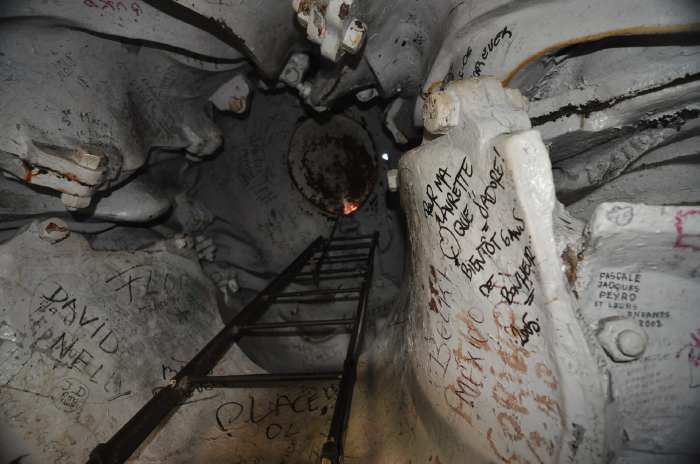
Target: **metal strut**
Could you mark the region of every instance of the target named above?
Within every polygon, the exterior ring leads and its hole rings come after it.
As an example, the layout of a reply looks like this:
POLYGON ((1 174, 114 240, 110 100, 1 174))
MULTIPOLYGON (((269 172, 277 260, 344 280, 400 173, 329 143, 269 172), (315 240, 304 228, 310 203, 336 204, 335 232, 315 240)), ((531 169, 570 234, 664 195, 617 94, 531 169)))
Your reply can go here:
POLYGON ((336 227, 328 240, 319 237, 288 266, 178 372, 169 385, 161 389, 107 442, 96 446, 91 453, 88 464, 122 464, 140 447, 159 425, 165 422, 198 387, 219 388, 264 388, 302 382, 339 381, 340 386, 328 437, 321 452, 321 463, 326 464, 338 464, 342 462, 345 433, 347 427, 356 377, 357 359, 361 350, 369 290, 371 285, 374 255, 379 233, 353 237, 334 237, 336 227), (233 345, 244 336, 267 335, 288 335, 293 332, 278 329, 316 328, 323 330, 346 329, 351 326, 351 336, 342 371, 297 373, 212 376, 208 375, 233 345), (357 301, 357 308, 353 319, 338 319, 256 323, 272 304, 294 302, 310 303, 345 301, 357 301), (361 278, 361 283, 346 289, 320 289, 305 291, 282 292, 292 281, 299 281, 300 276, 317 284, 324 280, 361 278), (347 265, 340 269, 324 269, 324 265, 331 267, 340 263, 347 265), (358 263, 356 267, 346 267, 349 262, 358 263), (304 271, 305 266, 314 266, 312 271, 304 271), (366 250, 366 254, 354 253, 361 250, 366 250), (312 259, 320 251, 320 257, 312 259))

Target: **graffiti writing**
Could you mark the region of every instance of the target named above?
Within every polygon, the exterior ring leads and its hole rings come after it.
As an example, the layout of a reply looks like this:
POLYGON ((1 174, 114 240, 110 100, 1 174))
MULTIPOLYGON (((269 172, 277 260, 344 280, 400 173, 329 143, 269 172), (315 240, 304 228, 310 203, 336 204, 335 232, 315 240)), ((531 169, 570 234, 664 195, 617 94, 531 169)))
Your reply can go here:
POLYGON ((688 227, 690 222, 693 221, 693 225, 692 229, 696 231, 700 230, 700 210, 695 209, 684 211, 679 211, 675 217, 675 226, 677 233, 676 241, 674 245, 675 248, 681 248, 690 249, 694 251, 700 251, 700 236, 697 232, 693 233, 688 233, 688 227))
POLYGON ((220 431, 228 433, 250 424, 255 425, 266 422, 266 435, 268 439, 283 437, 288 438, 298 433, 298 427, 287 420, 297 414, 326 416, 335 402, 337 395, 337 386, 331 385, 317 388, 310 388, 295 395, 277 393, 274 398, 261 405, 259 399, 256 405, 256 396, 250 395, 246 401, 230 401, 220 404, 217 408, 215 414, 216 424, 220 431))
POLYGON ((128 12, 136 17, 140 16, 143 12, 141 5, 137 1, 125 2, 118 0, 83 0, 83 5, 90 8, 93 8, 108 12, 128 12))
POLYGON ((522 328, 518 327, 514 324, 510 326, 511 333, 516 337, 518 337, 522 346, 524 346, 530 341, 530 337, 540 332, 539 319, 532 320, 528 321, 527 318, 528 313, 526 311, 522 317, 522 328))
POLYGON ((500 294, 508 304, 513 304, 517 296, 524 292, 528 293, 526 304, 531 304, 533 300, 534 294, 532 275, 535 267, 535 258, 534 254, 529 246, 525 245, 521 261, 518 265, 516 271, 510 276, 501 274, 507 283, 502 286, 500 290, 500 294))
POLYGON ((487 45, 483 47, 482 52, 480 56, 480 60, 478 60, 474 63, 474 67, 472 73, 472 77, 479 77, 482 73, 482 68, 486 63, 490 55, 499 45, 502 39, 508 38, 512 38, 513 35, 506 25, 505 27, 492 37, 489 41, 487 45))

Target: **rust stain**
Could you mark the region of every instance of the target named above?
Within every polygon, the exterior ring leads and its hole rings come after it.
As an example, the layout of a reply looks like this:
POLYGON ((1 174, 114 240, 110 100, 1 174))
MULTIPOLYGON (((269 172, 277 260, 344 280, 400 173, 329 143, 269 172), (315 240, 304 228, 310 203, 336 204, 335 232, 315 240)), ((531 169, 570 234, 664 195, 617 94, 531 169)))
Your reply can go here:
POLYGON ((559 419, 560 423, 563 423, 563 420, 558 402, 552 399, 546 395, 535 395, 534 399, 538 404, 538 409, 539 409, 552 418, 559 419))
POLYGON ((60 226, 54 222, 50 222, 50 223, 46 225, 45 230, 48 232, 63 232, 67 230, 65 227, 60 226))
POLYGON ((509 352, 504 349, 497 350, 498 353, 502 361, 508 366, 522 373, 527 373, 527 365, 526 360, 531 354, 525 349, 516 345, 510 340, 505 340, 504 345, 512 350, 509 352))
POLYGON ((78 177, 76 175, 69 172, 63 172, 59 174, 69 180, 79 183, 80 183, 80 181, 78 177))
POLYGON ((551 369, 541 362, 536 364, 536 374, 538 378, 543 379, 544 383, 553 391, 558 389, 558 382, 551 369))
POLYGON ((506 457, 501 454, 496 446, 494 442, 493 435, 493 428, 489 428, 487 432, 487 439, 493 451, 496 455, 503 463, 507 463, 518 462, 515 453, 512 453, 510 457, 506 457))
POLYGON ((246 106, 246 100, 243 98, 231 98, 228 103, 228 109, 232 111, 237 113, 241 113, 245 110, 246 106))
POLYGON ((534 431, 530 433, 530 440, 534 443, 537 448, 541 447, 544 440, 542 436, 536 431, 534 431))
POLYGON ((507 413, 502 412, 497 415, 497 420, 501 426, 503 432, 506 437, 513 441, 518 441, 522 439, 524 435, 520 426, 516 419, 511 415, 507 413), (512 431, 506 430, 506 421, 511 425, 512 431))
POLYGON ((495 323, 498 330, 497 333, 499 334, 506 329, 507 325, 502 324, 500 320, 502 316, 502 314, 498 309, 498 305, 496 305, 492 310, 492 314, 494 322, 495 323))
POLYGON ((533 455, 534 455, 537 460, 539 464, 544 464, 544 462, 540 457, 536 451, 533 447, 530 441, 531 440, 526 440, 526 441, 528 448, 532 454, 533 455))
MULTIPOLYGON (((528 446, 530 443, 534 444, 534 447, 538 449, 544 448, 548 456, 553 456, 555 448, 554 443, 550 440, 545 439, 538 431, 532 431, 529 435, 528 446)), ((535 451, 530 448, 533 453, 535 451)))
POLYGON ((514 384, 512 383, 522 384, 522 380, 518 377, 515 376, 511 373, 507 372, 503 372, 497 373, 493 367, 490 367, 490 371, 492 375, 496 377, 500 380, 509 383, 514 384))
POLYGON ((22 164, 25 172, 24 173, 24 181, 27 183, 31 183, 32 177, 38 173, 38 170, 33 169, 31 165, 27 162, 22 160, 22 164))
POLYGON ((522 398, 514 394, 508 392, 500 382, 497 382, 492 391, 492 397, 498 404, 506 408, 522 414, 528 414, 529 412, 527 408, 521 403, 522 398))
MULTIPOLYGON (((514 442, 521 440, 524 436, 521 428, 516 419, 506 413, 503 412, 498 414, 497 419, 501 428, 504 437, 514 442), (510 430, 506 430, 506 422, 510 424, 510 430)), ((510 464, 515 463, 527 463, 528 461, 522 458, 514 452, 511 452, 510 456, 505 456, 504 453, 501 453, 496 445, 493 435, 494 429, 490 427, 487 433, 487 439, 493 451, 500 460, 501 462, 510 464)), ((506 445, 507 449, 510 449, 507 443, 506 445)))
POLYGON ((481 333, 478 327, 477 327, 473 318, 468 317, 462 313, 461 313, 456 317, 466 324, 468 328, 467 334, 460 330, 460 334, 473 346, 478 349, 481 349, 485 351, 492 351, 488 343, 488 339, 481 333))

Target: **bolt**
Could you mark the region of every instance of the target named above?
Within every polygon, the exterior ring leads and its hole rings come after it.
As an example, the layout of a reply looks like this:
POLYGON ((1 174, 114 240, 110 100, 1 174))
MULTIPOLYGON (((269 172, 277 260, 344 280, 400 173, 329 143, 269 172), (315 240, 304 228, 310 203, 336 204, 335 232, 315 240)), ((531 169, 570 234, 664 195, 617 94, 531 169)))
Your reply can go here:
POLYGON ((646 338, 639 333, 635 331, 627 329, 619 333, 616 340, 617 346, 621 353, 632 358, 638 358, 644 351, 646 347, 646 338))
POLYGON ((307 82, 303 83, 301 83, 297 86, 297 90, 298 90, 300 96, 305 100, 310 96, 312 90, 311 86, 312 85, 307 82))
POLYGON ((232 293, 236 293, 240 289, 238 281, 234 278, 235 279, 230 279, 227 283, 227 287, 232 293))
POLYGON ((251 86, 243 74, 238 74, 223 84, 210 96, 209 100, 213 103, 215 107, 221 111, 231 111, 240 114, 244 113, 249 107, 249 102, 252 93, 251 86))
POLYGON ((602 347, 614 362, 628 362, 639 358, 645 350, 648 339, 647 334, 641 329, 636 321, 622 317, 615 316, 603 319, 599 321, 599 330, 596 336, 602 347))
POLYGON ((97 170, 100 166, 102 164, 103 156, 98 154, 90 153, 85 150, 79 147, 76 152, 73 154, 72 158, 75 163, 82 167, 93 170, 97 170))
POLYGON ((67 225, 63 220, 56 218, 51 218, 45 221, 44 221, 39 224, 39 237, 44 240, 50 243, 56 243, 66 238, 71 233, 67 225))
POLYGON ((229 110, 235 113, 240 114, 244 113, 247 108, 247 102, 245 98, 240 98, 234 97, 229 100, 229 104, 228 106, 229 110))
POLYGON ((341 44, 342 49, 351 54, 356 54, 362 47, 366 34, 367 29, 365 24, 361 21, 357 19, 352 19, 348 25, 344 33, 343 40, 341 44))
POLYGON ((373 99, 379 95, 378 89, 372 87, 357 92, 355 95, 358 101, 363 102, 363 103, 368 102, 373 99))
POLYGON ((304 76, 310 65, 310 59, 308 55, 301 53, 295 53, 290 57, 283 70, 280 77, 280 80, 292 87, 294 87, 302 82, 304 76))
POLYGON ((184 249, 189 247, 192 245, 191 241, 189 237, 185 235, 178 235, 174 238, 173 242, 176 248, 179 249, 184 249))
POLYGON ((223 280, 218 283, 218 286, 223 295, 225 305, 226 304, 230 304, 233 296, 235 294, 240 290, 239 284, 235 276, 223 280))
POLYGON ((183 124, 181 127, 182 135, 189 144, 185 149, 187 153, 193 156, 192 161, 208 156, 214 153, 223 142, 223 133, 217 126, 211 126, 203 128, 197 128, 197 132, 188 125, 183 124))
POLYGON ((75 210, 82 209, 89 207, 91 203, 91 197, 83 197, 70 194, 66 193, 62 193, 60 198, 66 209, 71 211, 75 210))
POLYGON ((425 100, 423 117, 425 130, 433 134, 446 134, 452 127, 456 127, 459 123, 460 107, 460 102, 458 96, 452 91, 448 89, 442 89, 431 92, 425 100))
POLYGON ((289 67, 284 69, 282 80, 290 84, 290 85, 294 85, 299 82, 300 82, 301 78, 301 73, 297 68, 289 67))
POLYGON ((203 235, 199 235, 194 237, 194 245, 197 252, 200 260, 204 260, 208 261, 213 262, 217 248, 212 238, 203 235))

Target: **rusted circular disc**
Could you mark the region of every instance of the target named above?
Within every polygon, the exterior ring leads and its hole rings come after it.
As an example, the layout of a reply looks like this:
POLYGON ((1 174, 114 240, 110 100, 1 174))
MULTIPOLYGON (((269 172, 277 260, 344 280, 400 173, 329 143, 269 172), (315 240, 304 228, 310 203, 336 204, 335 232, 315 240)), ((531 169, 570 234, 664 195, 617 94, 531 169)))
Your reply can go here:
POLYGON ((377 177, 377 166, 372 141, 366 130, 358 123, 344 116, 334 116, 327 121, 321 122, 309 119, 301 123, 293 134, 288 155, 289 172, 296 187, 310 202, 326 213, 332 215, 344 215, 351 214, 362 206, 372 191, 377 177))

